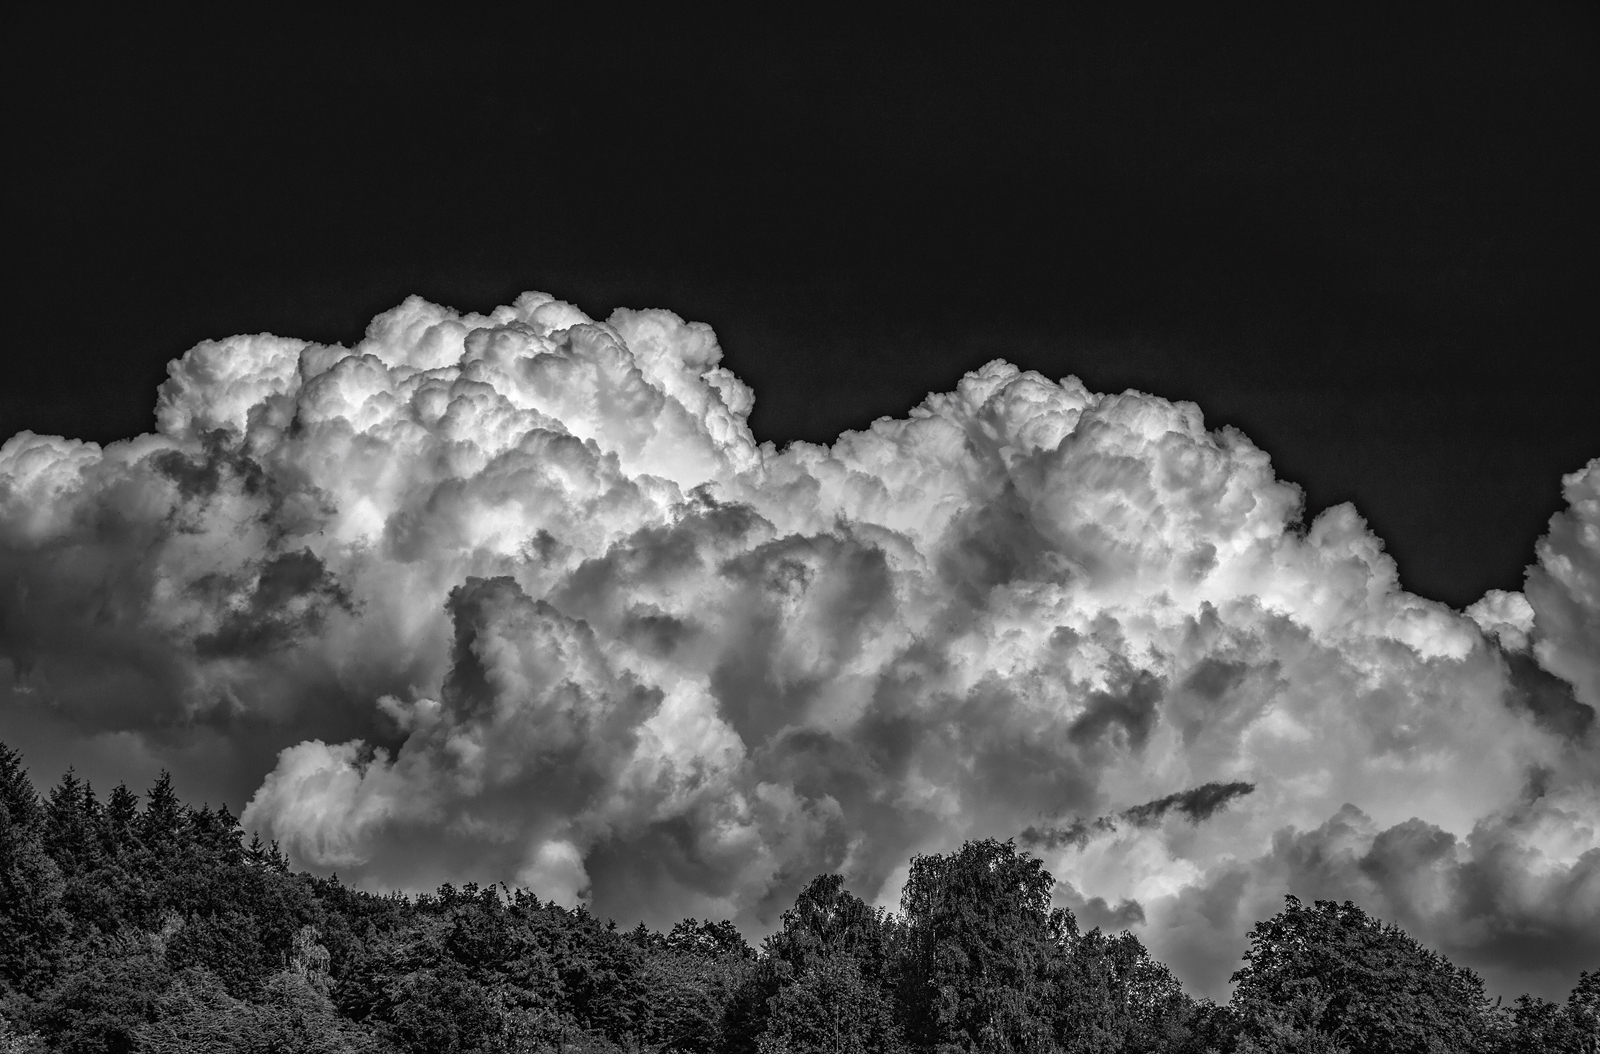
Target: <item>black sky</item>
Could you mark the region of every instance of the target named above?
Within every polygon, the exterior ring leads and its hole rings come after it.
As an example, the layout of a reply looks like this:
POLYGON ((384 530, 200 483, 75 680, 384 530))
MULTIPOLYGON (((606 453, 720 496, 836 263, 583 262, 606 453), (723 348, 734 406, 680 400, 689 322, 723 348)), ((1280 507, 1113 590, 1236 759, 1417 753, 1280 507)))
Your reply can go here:
POLYGON ((576 20, 541 11, 516 23, 445 18, 97 22, 32 13, 6 27, 8 303, 0 435, 26 428, 105 441, 147 431, 166 362, 200 339, 256 330, 351 343, 370 317, 412 293, 482 311, 528 288, 550 291, 603 318, 616 305, 665 307, 716 327, 730 367, 757 390, 757 438, 822 440, 907 408, 994 356, 1104 391, 1133 387, 1198 402, 1211 423, 1241 426, 1307 494, 1311 511, 1352 499, 1397 556, 1406 587, 1460 606, 1492 587, 1517 588, 1567 473, 1600 453, 1596 187, 1600 185, 1597 19, 1587 6, 1523 4, 1407 15, 1329 7, 1317 16, 1240 5, 1229 12, 1119 8, 1115 18, 1005 22, 968 7, 896 22, 697 23, 576 20))

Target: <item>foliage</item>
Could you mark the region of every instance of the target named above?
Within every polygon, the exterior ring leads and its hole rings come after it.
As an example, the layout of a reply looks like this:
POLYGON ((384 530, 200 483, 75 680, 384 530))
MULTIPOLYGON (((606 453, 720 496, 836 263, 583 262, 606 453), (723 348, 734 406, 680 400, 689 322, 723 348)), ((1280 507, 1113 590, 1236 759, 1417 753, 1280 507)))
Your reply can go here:
POLYGON ((45 1054, 46 1050, 42 1036, 35 1032, 22 1033, 4 1016, 0 1014, 0 1054, 45 1054))
POLYGON ((29 989, 47 979, 53 967, 53 955, 67 926, 67 917, 61 906, 63 887, 59 870, 44 845, 44 815, 18 754, 0 742, 0 948, 7 950, 0 958, 0 987, 29 989))
POLYGON ((693 918, 679 921, 665 937, 642 926, 628 936, 643 952, 641 983, 650 1000, 651 1011, 644 1039, 661 1050, 686 1054, 709 1054, 722 1048, 728 1007, 738 989, 753 975, 754 953, 737 929, 727 922, 701 922, 693 918))
POLYGON ((102 798, 71 770, 41 800, 14 750, 0 743, 0 1054, 296 1051, 337 1054, 559 1051, 563 1054, 874 1054, 1018 1051, 1216 1054, 1455 1051, 1600 1054, 1600 970, 1584 973, 1564 1004, 1526 997, 1491 1006, 1477 977, 1350 904, 1300 903, 1257 925, 1230 1004, 1194 1001, 1131 933, 1080 932, 1071 913, 1052 907, 1055 882, 1038 860, 992 838, 913 860, 898 915, 870 907, 829 874, 806 885, 757 954, 729 921, 685 919, 663 934, 642 925, 627 933, 586 911, 544 902, 527 890, 449 884, 425 896, 375 895, 293 870, 277 846, 249 840, 228 810, 185 805, 164 774, 141 800, 124 786, 102 798))
POLYGON ((298 970, 281 971, 265 981, 258 1002, 242 1002, 232 997, 223 982, 202 967, 181 974, 162 996, 156 1020, 137 1030, 137 1050, 154 1054, 270 1054, 291 1050, 303 1054, 361 1054, 382 1050, 376 1041, 340 1018, 327 995, 298 970))
POLYGON ((1077 928, 1067 912, 1049 908, 1055 882, 1038 860, 1017 852, 1013 844, 990 839, 966 844, 957 854, 915 857, 902 897, 905 932, 900 992, 906 1012, 907 1035, 916 1046, 943 1051, 1047 1049, 1051 1036, 1052 975, 1058 966, 1064 944, 1077 928))
POLYGON ((894 1050, 900 1046, 892 1004, 870 976, 864 976, 859 960, 847 954, 838 953, 816 957, 808 963, 806 969, 781 988, 771 1001, 767 1024, 757 1043, 760 1054, 782 1054, 817 1051, 832 1054, 858 1054, 894 1050))
POLYGON ((1247 1023, 1246 1036, 1254 1044, 1298 1043, 1298 1049, 1348 1049, 1379 1054, 1424 1054, 1437 1050, 1468 1052, 1482 1049, 1489 1006, 1479 977, 1420 945, 1397 927, 1373 919, 1354 904, 1320 901, 1308 908, 1291 895, 1284 911, 1254 927, 1245 966, 1235 973, 1234 1003, 1247 1023))
POLYGON ((1502 1017, 1492 1049, 1497 1054, 1600 1054, 1600 970, 1583 972, 1564 1004, 1526 995, 1519 997, 1502 1017))
POLYGON ((840 875, 820 875, 798 895, 795 906, 782 915, 782 927, 765 941, 764 967, 751 980, 766 997, 756 1047, 762 1054, 796 1051, 824 1051, 836 1054, 897 1050, 903 1045, 895 1013, 891 968, 893 928, 888 918, 845 890, 840 875))

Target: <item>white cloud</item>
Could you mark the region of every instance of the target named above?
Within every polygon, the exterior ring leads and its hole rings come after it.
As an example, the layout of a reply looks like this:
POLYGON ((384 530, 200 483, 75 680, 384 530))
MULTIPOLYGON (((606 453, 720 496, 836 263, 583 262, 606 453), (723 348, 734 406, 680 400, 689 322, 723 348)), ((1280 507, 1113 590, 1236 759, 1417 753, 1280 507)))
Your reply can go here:
POLYGON ((442 879, 521 882, 621 917, 726 914, 763 927, 815 872, 841 867, 867 896, 892 897, 909 854, 1120 811, 1204 784, 1250 781, 1257 789, 1197 824, 1172 816, 1045 852, 1084 917, 1132 924, 1196 986, 1215 992, 1233 968, 1250 920, 1275 910, 1282 894, 1353 896, 1502 977, 1552 986, 1527 952, 1597 944, 1595 707, 1600 695, 1600 460, 1566 479, 1569 509, 1554 520, 1524 594, 1492 593, 1465 615, 1401 591, 1394 563, 1352 507, 1338 506, 1300 528, 1301 495, 1242 433, 1206 430, 1199 408, 1136 393, 1105 397, 994 361, 911 412, 823 446, 758 447, 746 426, 754 394, 723 367, 712 330, 661 311, 619 311, 602 324, 538 293, 481 317, 412 299, 377 319, 354 349, 262 336, 203 343, 172 366, 158 403, 158 433, 105 447, 22 433, 0 448, 0 562, 6 707, 69 721, 83 735, 133 735, 176 758, 200 732, 237 750, 256 785, 245 816, 299 861, 382 888, 424 888, 442 879))

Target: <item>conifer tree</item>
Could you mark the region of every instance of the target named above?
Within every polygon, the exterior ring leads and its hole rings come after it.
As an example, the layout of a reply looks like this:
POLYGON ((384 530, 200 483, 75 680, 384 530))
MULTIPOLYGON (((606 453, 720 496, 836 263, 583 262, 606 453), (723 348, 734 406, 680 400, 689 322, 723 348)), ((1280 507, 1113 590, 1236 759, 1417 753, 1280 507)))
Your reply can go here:
POLYGON ((145 807, 139 822, 139 835, 142 842, 160 857, 170 857, 178 851, 184 830, 185 811, 171 785, 171 774, 164 769, 146 796, 145 807))
POLYGON ((90 838, 88 797, 90 793, 86 784, 77 778, 70 766, 48 796, 45 808, 45 845, 64 873, 73 874, 79 871, 85 862, 82 858, 87 849, 90 838))
POLYGON ((35 790, 22 763, 21 754, 0 741, 0 808, 4 808, 10 822, 23 828, 34 828, 42 821, 42 810, 35 790))
POLYGON ((44 847, 44 814, 18 752, 0 742, 0 949, 0 994, 9 989, 28 993, 48 979, 67 920, 59 905, 63 886, 59 870, 44 847))
POLYGON ((106 806, 106 830, 112 852, 120 854, 133 849, 136 840, 139 808, 137 798, 125 785, 119 783, 108 798, 106 806))

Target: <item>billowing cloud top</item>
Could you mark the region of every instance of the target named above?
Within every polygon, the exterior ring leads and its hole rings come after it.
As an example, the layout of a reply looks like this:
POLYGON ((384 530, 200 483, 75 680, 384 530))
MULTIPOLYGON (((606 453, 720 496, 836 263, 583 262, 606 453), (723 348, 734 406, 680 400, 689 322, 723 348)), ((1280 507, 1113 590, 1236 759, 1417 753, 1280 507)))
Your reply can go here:
POLYGON ((1522 595, 1494 592, 1464 614, 1399 590, 1394 564, 1349 505, 1300 526, 1301 495, 1240 432, 1207 430, 1197 407, 1132 392, 1108 397, 993 361, 911 412, 821 447, 756 445, 746 424, 754 394, 723 367, 712 330, 662 311, 617 311, 604 324, 539 293, 487 315, 462 315, 414 298, 376 320, 354 349, 261 335, 203 343, 172 364, 158 401, 156 433, 108 446, 20 433, 0 448, 0 593, 5 721, 42 720, 182 761, 220 752, 260 780, 243 816, 303 865, 383 888, 426 888, 443 879, 503 880, 629 920, 728 915, 759 931, 813 874, 838 869, 865 895, 893 904, 912 852, 948 849, 965 837, 1067 831, 1033 840, 1085 924, 1131 925, 1200 992, 1222 992, 1251 921, 1278 909, 1282 896, 1353 898, 1510 988, 1561 993, 1600 950, 1600 459, 1573 475, 1522 595))

